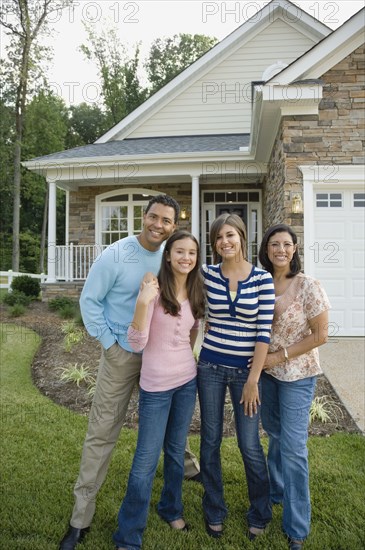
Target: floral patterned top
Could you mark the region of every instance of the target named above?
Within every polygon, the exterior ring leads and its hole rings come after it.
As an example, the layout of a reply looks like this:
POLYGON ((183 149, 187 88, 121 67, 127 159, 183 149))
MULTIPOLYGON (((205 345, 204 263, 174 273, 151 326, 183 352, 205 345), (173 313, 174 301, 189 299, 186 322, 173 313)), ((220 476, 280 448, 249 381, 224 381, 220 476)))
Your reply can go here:
MULTIPOLYGON (((311 333, 308 321, 331 307, 327 296, 319 281, 300 273, 293 278, 291 283, 283 295, 279 296, 276 300, 269 352, 274 352, 287 347, 303 339, 311 333)), ((322 373, 319 362, 318 347, 288 361, 276 365, 265 372, 282 381, 293 381, 317 375, 322 373)))

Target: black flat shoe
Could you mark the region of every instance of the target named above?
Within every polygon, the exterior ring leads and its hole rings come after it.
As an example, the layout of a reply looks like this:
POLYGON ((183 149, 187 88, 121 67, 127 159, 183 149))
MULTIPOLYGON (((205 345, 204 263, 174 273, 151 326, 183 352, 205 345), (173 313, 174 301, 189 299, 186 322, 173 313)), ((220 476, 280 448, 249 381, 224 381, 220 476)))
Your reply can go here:
POLYGON ((205 528, 208 535, 214 538, 220 538, 223 534, 223 528, 220 530, 216 530, 212 529, 206 519, 205 522, 205 528))
POLYGON ((85 536, 89 531, 90 527, 80 529, 73 527, 70 525, 68 530, 61 542, 58 550, 73 550, 80 543, 81 543, 85 536))

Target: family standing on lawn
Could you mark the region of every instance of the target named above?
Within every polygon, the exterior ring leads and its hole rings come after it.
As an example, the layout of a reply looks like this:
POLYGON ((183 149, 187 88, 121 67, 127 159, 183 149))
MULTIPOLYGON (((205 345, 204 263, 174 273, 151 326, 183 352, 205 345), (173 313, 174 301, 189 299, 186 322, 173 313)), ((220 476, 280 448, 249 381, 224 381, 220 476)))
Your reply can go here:
POLYGON ((203 482, 202 504, 206 533, 216 539, 224 537, 224 521, 228 512, 224 498, 220 452, 222 439, 225 396, 228 387, 233 407, 238 444, 245 469, 249 502, 247 513, 247 537, 251 541, 263 534, 272 517, 272 505, 283 504, 282 526, 291 550, 300 550, 310 531, 310 504, 307 441, 309 410, 320 368, 317 348, 326 341, 329 301, 320 283, 302 273, 296 235, 289 226, 279 225, 269 228, 263 238, 259 255, 262 269, 248 263, 246 229, 240 217, 234 214, 222 214, 211 224, 210 235, 214 264, 200 266, 199 244, 189 232, 176 230, 180 207, 173 198, 161 194, 148 202, 141 235, 124 238, 107 248, 93 264, 83 290, 80 301, 85 327, 103 345, 96 388, 75 491, 75 504, 68 531, 60 543, 60 550, 73 550, 88 532, 95 510, 95 497, 105 478, 112 452, 122 427, 133 388, 139 378, 140 389, 138 442, 125 494, 118 514, 118 527, 113 537, 117 550, 140 549, 147 520, 153 481, 160 454, 164 449, 164 482, 157 513, 172 529, 186 532, 190 528, 183 514, 182 491, 184 477, 203 482), (197 387, 201 413, 200 466, 185 443, 195 405, 197 387), (193 353, 200 320, 205 316, 203 341, 197 366, 193 353), (267 463, 259 438, 259 417, 270 439, 267 463))

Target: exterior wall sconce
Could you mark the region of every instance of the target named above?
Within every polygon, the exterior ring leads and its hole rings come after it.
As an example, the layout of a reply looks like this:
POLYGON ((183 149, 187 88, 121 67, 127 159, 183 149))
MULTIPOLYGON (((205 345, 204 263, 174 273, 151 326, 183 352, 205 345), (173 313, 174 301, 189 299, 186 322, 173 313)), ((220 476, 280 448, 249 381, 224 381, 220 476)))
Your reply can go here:
POLYGON ((301 195, 298 193, 299 194, 295 194, 292 199, 292 205, 291 203, 292 209, 292 213, 296 214, 300 214, 303 213, 303 203, 301 195))
POLYGON ((182 208, 180 214, 180 219, 184 220, 188 220, 189 219, 189 215, 188 210, 187 208, 182 208))

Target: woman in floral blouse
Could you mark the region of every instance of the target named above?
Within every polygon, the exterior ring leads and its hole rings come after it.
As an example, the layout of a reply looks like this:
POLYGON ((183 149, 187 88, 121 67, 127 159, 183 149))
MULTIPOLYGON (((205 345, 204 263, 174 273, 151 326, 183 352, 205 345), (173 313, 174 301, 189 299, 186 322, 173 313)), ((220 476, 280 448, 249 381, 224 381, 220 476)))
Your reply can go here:
POLYGON ((317 375, 322 372, 319 363, 318 347, 326 342, 328 334, 328 312, 330 305, 326 294, 319 282, 300 272, 301 268, 296 235, 288 225, 280 224, 269 228, 265 234, 260 248, 259 257, 262 267, 272 274, 274 282, 276 298, 270 345, 262 376, 262 424, 269 437, 268 463, 270 480, 270 493, 272 504, 283 504, 283 529, 288 538, 290 550, 300 550, 309 533, 311 510, 309 488, 308 455, 307 447, 309 412, 314 393, 317 375))

